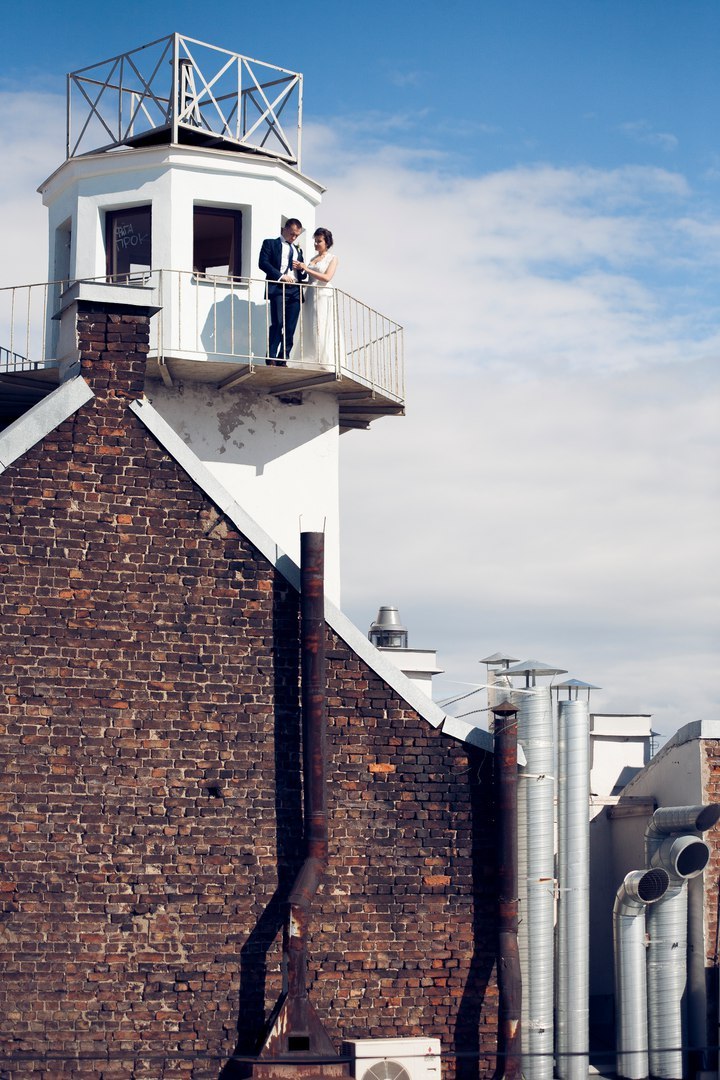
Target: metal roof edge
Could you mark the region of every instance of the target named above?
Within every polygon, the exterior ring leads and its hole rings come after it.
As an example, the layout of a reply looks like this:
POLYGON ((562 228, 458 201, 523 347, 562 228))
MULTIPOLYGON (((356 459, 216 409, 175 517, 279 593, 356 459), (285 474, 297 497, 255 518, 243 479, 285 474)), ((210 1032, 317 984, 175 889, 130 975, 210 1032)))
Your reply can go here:
POLYGON ((677 730, 664 745, 659 753, 673 747, 682 745, 695 740, 708 739, 720 739, 720 720, 695 720, 687 723, 677 730))
MULTIPOLYGON (((300 586, 300 571, 298 566, 236 501, 145 397, 131 402, 129 407, 187 474, 230 519, 246 537, 297 590, 300 586)), ((465 742, 470 742, 492 751, 492 740, 488 733, 471 725, 463 725, 447 714, 418 688, 390 661, 383 657, 362 632, 330 600, 325 601, 325 619, 332 628, 374 672, 380 676, 412 708, 434 728, 442 727, 443 733, 465 742)))
POLYGON ((0 473, 22 456, 80 408, 94 397, 93 391, 82 376, 76 376, 60 385, 0 433, 0 473))

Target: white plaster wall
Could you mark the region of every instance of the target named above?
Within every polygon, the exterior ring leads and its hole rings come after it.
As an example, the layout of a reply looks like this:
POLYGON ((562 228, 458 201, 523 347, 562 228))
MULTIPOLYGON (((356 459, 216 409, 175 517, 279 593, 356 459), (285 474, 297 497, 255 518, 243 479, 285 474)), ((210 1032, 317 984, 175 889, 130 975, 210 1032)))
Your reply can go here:
POLYGON ((432 696, 432 678, 443 671, 437 665, 436 650, 404 649, 380 646, 377 650, 399 668, 417 688, 421 690, 430 697, 432 696))
POLYGON ((291 558, 300 563, 300 530, 325 530, 326 591, 329 598, 340 607, 339 494, 339 438, 337 398, 323 393, 305 393, 300 404, 290 404, 272 396, 245 390, 223 392, 202 384, 180 384, 172 389, 154 381, 146 386, 147 395, 157 410, 247 512, 291 558))
POLYGON ((660 806, 672 806, 695 805, 703 802, 700 745, 699 739, 679 744, 668 743, 655 756, 645 769, 636 776, 627 787, 625 794, 636 796, 654 796, 660 806))
MULTIPOLYGON (((49 212, 48 278, 53 280, 59 257, 56 246, 67 244, 67 222, 71 223, 70 278, 98 278, 106 274, 105 217, 107 211, 148 204, 152 209, 152 269, 185 272, 182 297, 178 289, 178 279, 165 283, 162 300, 165 343, 180 343, 202 360, 202 352, 196 353, 199 329, 215 321, 217 298, 211 288, 196 289, 193 276, 193 205, 234 208, 243 212, 242 263, 243 277, 263 278, 257 264, 263 238, 278 236, 283 218, 298 217, 306 229, 301 241, 307 250, 315 224, 315 211, 324 188, 282 162, 253 155, 201 148, 165 146, 96 154, 67 161, 39 188, 49 212)), ((48 356, 52 358, 57 341, 57 326, 51 322, 58 296, 50 304, 47 330, 48 356)), ((260 337, 264 344, 264 288, 255 285, 250 300, 259 307, 260 337)), ((200 349, 230 351, 227 343, 220 346, 200 335, 200 349)), ((233 303, 247 303, 237 295, 233 303)))
MULTIPOLYGON (((646 757, 646 739, 614 738, 601 738, 591 732, 591 753, 590 789, 595 795, 602 796, 610 795, 625 771, 643 769, 646 757)), ((628 772, 623 782, 627 782, 628 772)))
POLYGON ((105 272, 104 211, 149 203, 153 212, 152 236, 153 268, 192 271, 192 204, 237 208, 245 211, 243 222, 243 273, 258 275, 257 259, 263 238, 279 235, 282 217, 299 217, 305 228, 305 245, 315 226, 315 211, 324 188, 282 162, 253 155, 201 148, 161 146, 153 148, 96 154, 67 161, 39 188, 49 212, 49 268, 55 268, 55 234, 58 227, 71 218, 73 235, 71 270, 76 277, 102 276, 105 272))

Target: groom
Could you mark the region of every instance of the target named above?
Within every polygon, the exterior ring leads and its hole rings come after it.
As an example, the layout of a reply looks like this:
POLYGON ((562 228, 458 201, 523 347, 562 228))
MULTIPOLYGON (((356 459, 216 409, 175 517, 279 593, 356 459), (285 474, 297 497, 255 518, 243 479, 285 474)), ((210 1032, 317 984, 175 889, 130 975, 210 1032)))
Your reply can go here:
POLYGON ((268 342, 268 365, 285 366, 293 345, 294 335, 300 313, 301 293, 299 282, 306 278, 306 272, 292 269, 294 260, 303 261, 302 249, 295 245, 303 230, 301 222, 295 218, 289 218, 285 224, 279 237, 263 240, 258 266, 265 273, 268 283, 266 287, 270 311, 270 322, 268 342))

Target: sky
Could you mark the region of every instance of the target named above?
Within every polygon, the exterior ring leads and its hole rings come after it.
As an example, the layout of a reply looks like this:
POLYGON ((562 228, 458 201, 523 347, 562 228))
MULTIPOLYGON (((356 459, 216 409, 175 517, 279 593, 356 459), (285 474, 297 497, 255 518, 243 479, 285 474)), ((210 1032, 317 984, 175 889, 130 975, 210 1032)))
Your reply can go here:
POLYGON ((65 74, 176 31, 304 74, 304 171, 328 186, 318 221, 334 230, 339 261, 337 285, 405 326, 407 414, 341 437, 343 608, 366 631, 381 604, 397 604, 414 647, 438 649, 437 697, 448 697, 485 680, 480 658, 497 651, 543 660, 599 687, 590 704, 599 712, 650 713, 661 741, 689 720, 718 718, 717 664, 720 437, 720 271, 720 7, 715 0, 476 0, 239 4, 208 9, 194 3, 95 3, 91 18, 31 1, 5 10, 0 91, 0 220, 6 245, 0 284, 45 280, 45 216, 35 187, 64 159, 65 74))

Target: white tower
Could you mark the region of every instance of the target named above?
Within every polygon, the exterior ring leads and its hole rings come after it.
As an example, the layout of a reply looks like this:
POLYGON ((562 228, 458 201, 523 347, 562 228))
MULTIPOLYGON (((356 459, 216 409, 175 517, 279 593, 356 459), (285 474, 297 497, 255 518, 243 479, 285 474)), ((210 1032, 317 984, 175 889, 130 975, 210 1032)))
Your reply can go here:
POLYGON ((327 594, 339 602, 338 436, 384 415, 403 414, 402 328, 354 298, 332 289, 332 351, 321 354, 312 320, 301 312, 295 345, 286 367, 267 365, 268 303, 258 258, 263 238, 276 237, 289 217, 301 220, 305 231, 299 242, 308 260, 314 252, 312 238, 323 187, 300 171, 302 83, 301 75, 175 34, 68 76, 68 158, 40 188, 49 213, 49 278, 58 283, 48 305, 47 354, 64 378, 76 361, 72 304, 77 300, 127 303, 131 288, 141 305, 155 307, 145 394, 227 489, 292 558, 299 560, 299 526, 326 530, 327 594))

